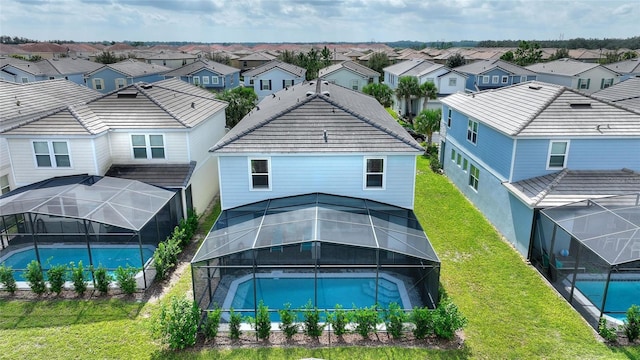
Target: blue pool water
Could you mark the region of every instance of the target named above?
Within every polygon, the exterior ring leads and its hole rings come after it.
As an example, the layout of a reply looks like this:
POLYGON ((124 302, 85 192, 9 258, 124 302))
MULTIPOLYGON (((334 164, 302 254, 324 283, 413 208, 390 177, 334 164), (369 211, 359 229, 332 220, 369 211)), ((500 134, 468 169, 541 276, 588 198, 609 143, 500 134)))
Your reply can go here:
MULTIPOLYGON (((140 247, 110 247, 92 247, 91 252, 94 266, 101 265, 108 269, 115 269, 120 266, 125 267, 128 265, 139 268, 143 266, 140 259, 140 247)), ((89 256, 87 248, 73 247, 39 247, 38 249, 41 261, 45 270, 51 266, 60 265, 69 265, 72 261, 77 265, 80 260, 86 269, 89 265, 89 256)), ((21 269, 26 269, 29 262, 36 259, 35 248, 27 248, 13 253, 9 256, 1 260, 0 262, 14 269, 14 276, 17 281, 24 281, 21 269)), ((152 257, 154 249, 143 247, 143 259, 145 264, 152 257)))
MULTIPOLYGON (((633 304, 640 305, 640 281, 611 281, 609 285, 604 312, 613 317, 623 321, 626 318, 625 313, 633 304)), ((605 283, 604 281, 576 281, 576 288, 586 297, 599 309, 602 305, 605 283)))
MULTIPOLYGON (((317 308, 322 309, 333 309, 337 303, 341 305, 346 309, 367 307, 375 305, 375 277, 351 278, 331 277, 333 278, 318 278, 317 308)), ((256 295, 258 302, 262 299, 270 309, 281 309, 285 303, 290 303, 292 308, 303 308, 310 299, 314 303, 314 290, 315 282, 313 278, 256 278, 257 291, 256 295)), ((383 308, 387 308, 391 302, 399 303, 402 307, 411 305, 404 304, 397 284, 384 278, 378 278, 379 284, 378 304, 383 308)), ((249 279, 237 285, 238 286, 230 306, 236 309, 253 309, 255 305, 253 279, 249 279)), ((279 317, 276 313, 272 313, 272 321, 279 321, 279 317)))

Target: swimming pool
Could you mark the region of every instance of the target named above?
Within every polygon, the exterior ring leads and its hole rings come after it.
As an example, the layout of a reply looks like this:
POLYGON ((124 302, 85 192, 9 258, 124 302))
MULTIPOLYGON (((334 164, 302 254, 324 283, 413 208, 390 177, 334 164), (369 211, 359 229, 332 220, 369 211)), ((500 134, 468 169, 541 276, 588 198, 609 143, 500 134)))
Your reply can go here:
MULTIPOLYGON (((102 245, 98 246, 91 246, 91 254, 94 266, 101 265, 108 269, 115 269, 120 266, 125 267, 128 265, 139 268, 143 266, 140 259, 140 247, 136 245, 102 245)), ((52 266, 59 265, 69 265, 71 261, 77 265, 80 260, 86 269, 90 264, 88 251, 86 246, 38 246, 38 251, 45 270, 52 266)), ((18 281, 24 281, 21 269, 26 269, 28 264, 36 258, 35 250, 33 246, 10 251, 0 259, 0 264, 4 263, 5 265, 14 269, 14 278, 18 281)), ((153 255, 155 249, 150 246, 146 246, 142 248, 143 261, 145 265, 153 255)))
MULTIPOLYGON (((346 309, 368 307, 375 304, 376 277, 374 273, 328 273, 318 275, 317 284, 317 309, 333 309, 337 303, 346 309)), ((258 303, 261 299, 270 309, 281 309, 285 303, 290 303, 292 308, 303 308, 310 299, 313 304, 315 297, 315 283, 314 274, 272 272, 256 274, 256 296, 258 303)), ((223 309, 249 310, 248 315, 252 315, 255 306, 254 295, 254 284, 252 275, 247 275, 233 281, 223 304, 223 309)), ((378 281, 378 303, 381 308, 387 308, 390 303, 394 302, 399 304, 406 309, 410 309, 411 305, 404 282, 388 274, 380 274, 378 281)), ((276 313, 271 313, 272 321, 278 321, 279 317, 276 313)))
MULTIPOLYGON (((604 311, 608 315, 619 320, 626 320, 626 311, 630 308, 632 304, 640 305, 640 281, 610 281, 607 296, 607 300, 604 311)), ((599 309, 601 308, 606 281, 582 280, 576 282, 576 288, 593 304, 599 309)))

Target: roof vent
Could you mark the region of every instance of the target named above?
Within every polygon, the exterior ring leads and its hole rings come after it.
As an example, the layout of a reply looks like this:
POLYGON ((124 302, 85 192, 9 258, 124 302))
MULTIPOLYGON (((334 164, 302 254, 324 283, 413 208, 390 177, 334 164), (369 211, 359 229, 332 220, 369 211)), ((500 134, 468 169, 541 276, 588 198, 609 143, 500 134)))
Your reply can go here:
POLYGON ((325 81, 322 82, 323 85, 329 85, 329 82, 325 80, 325 81))
POLYGON ((591 108, 591 103, 589 102, 573 102, 575 103, 570 103, 570 107, 573 108, 578 109, 591 108))
POLYGON ((325 90, 326 91, 322 91, 322 95, 326 95, 324 96, 330 97, 330 92, 325 90))
POLYGON ((150 89, 154 86, 151 84, 145 83, 141 85, 141 88, 146 89, 150 89))
POLYGON ((275 98, 276 97, 275 93, 272 93, 272 98, 275 98))
POLYGON ((542 86, 538 85, 529 85, 529 89, 535 90, 539 90, 542 89, 542 86))
POLYGON ((308 83, 311 85, 314 85, 316 83, 312 81, 308 83))
POLYGON ((313 91, 307 91, 306 94, 307 97, 314 95, 316 93, 313 91))
POLYGON ((138 93, 138 91, 134 90, 122 90, 117 93, 117 97, 120 98, 136 98, 138 93))
POLYGON ((195 102, 192 102, 191 104, 191 108, 195 109, 196 107, 196 106, 195 102))
POLYGON ((327 131, 325 129, 323 132, 323 138, 325 143, 329 142, 328 141, 327 131))

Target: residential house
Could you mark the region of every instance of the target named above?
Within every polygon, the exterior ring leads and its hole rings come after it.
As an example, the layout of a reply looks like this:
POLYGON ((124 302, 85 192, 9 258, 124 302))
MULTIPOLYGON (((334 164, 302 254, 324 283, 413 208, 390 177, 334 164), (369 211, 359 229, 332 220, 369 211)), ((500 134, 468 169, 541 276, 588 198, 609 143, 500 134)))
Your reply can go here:
POLYGON ((603 65, 607 68, 620 74, 620 81, 623 81, 629 78, 640 77, 640 58, 633 58, 635 59, 624 60, 619 62, 603 65))
POLYGON ((250 70, 243 73, 245 87, 252 87, 257 95, 259 100, 278 91, 300 83, 304 81, 306 77, 306 69, 295 65, 283 62, 279 60, 273 60, 267 63, 250 70))
MULTIPOLYGON (((23 83, 0 80, 0 132, 6 131, 23 123, 74 104, 82 104, 97 98, 102 95, 93 90, 63 79, 23 83)), ((9 147, 6 139, 0 136, 0 189, 3 194, 22 185, 16 182, 9 153, 9 147)))
POLYGON ((85 74, 85 84, 89 87, 103 93, 111 92, 115 90, 120 89, 137 82, 153 82, 163 80, 165 73, 172 70, 170 68, 159 65, 149 64, 131 59, 127 59, 117 63, 104 65, 96 70, 85 74))
POLYGON ((276 59, 276 56, 263 52, 259 52, 255 53, 251 53, 245 56, 240 57, 237 61, 240 65, 240 67, 243 72, 249 70, 257 68, 271 61, 276 59))
POLYGON ((101 64, 82 59, 68 58, 61 58, 45 59, 37 62, 33 62, 12 58, 0 58, 0 78, 11 81, 23 83, 61 78, 69 80, 80 85, 84 85, 84 73, 90 72, 102 66, 101 64))
POLYGON ((18 45, 20 48, 29 53, 29 57, 38 56, 43 59, 50 59, 62 57, 68 57, 75 56, 75 53, 72 53, 68 47, 56 43, 40 42, 38 43, 34 43, 22 44, 18 45))
POLYGON ((596 63, 588 63, 566 58, 561 59, 548 62, 533 64, 525 68, 536 73, 537 73, 537 80, 544 82, 565 86, 569 88, 576 89, 586 93, 591 93, 608 87, 620 81, 620 74, 603 66, 596 63))
POLYGON ((471 92, 502 87, 528 81, 536 80, 536 73, 514 64, 501 60, 483 60, 464 65, 455 68, 456 71, 467 75, 466 90, 471 92))
POLYGON ((20 83, 26 83, 43 80, 47 80, 47 76, 43 71, 36 63, 11 57, 0 58, 0 80, 5 80, 20 83))
POLYGON ((590 198, 622 194, 640 190, 640 112, 629 110, 563 86, 539 82, 527 82, 506 87, 467 94, 459 93, 443 98, 440 155, 444 170, 449 178, 523 256, 527 256, 530 250, 532 229, 536 212, 542 208, 561 205, 590 198))
POLYGON ((640 77, 636 77, 634 78, 629 78, 605 89, 596 92, 591 95, 594 97, 611 102, 617 105, 631 109, 640 112, 640 77))
POLYGON ((372 69, 351 61, 344 61, 344 62, 326 67, 319 70, 319 77, 332 83, 361 92, 364 86, 371 83, 379 83, 380 74, 372 69))
POLYGON ((184 81, 210 90, 221 91, 234 88, 240 86, 240 70, 231 66, 208 60, 199 60, 164 74, 165 78, 176 77, 184 81))
POLYGON ((43 114, 38 114, 3 131, 0 136, 7 141, 9 158, 13 173, 14 185, 18 187, 54 177, 81 174, 118 177, 146 182, 180 192, 184 213, 191 208, 203 212, 218 190, 217 159, 210 156, 208 151, 224 134, 226 103, 217 100, 211 92, 176 79, 169 79, 152 83, 136 83, 93 100, 73 103, 43 114))
POLYGON ((195 62, 199 60, 199 58, 197 55, 183 52, 169 51, 161 51, 160 53, 156 53, 146 57, 146 61, 148 64, 161 65, 172 69, 176 69, 195 62))
MULTIPOLYGON (((417 77, 419 84, 423 84, 427 82, 431 82, 435 84, 438 90, 438 98, 461 91, 465 90, 466 75, 448 68, 444 65, 421 59, 410 59, 384 68, 385 83, 393 90, 397 89, 400 77, 407 76, 417 77)), ((415 98, 410 101, 410 106, 412 114, 417 114, 423 110, 424 98, 415 98)), ((406 107, 406 100, 394 97, 394 109, 400 114, 405 115, 408 113, 406 107)), ((430 100, 428 103, 428 108, 437 109, 441 107, 439 100, 430 100)))

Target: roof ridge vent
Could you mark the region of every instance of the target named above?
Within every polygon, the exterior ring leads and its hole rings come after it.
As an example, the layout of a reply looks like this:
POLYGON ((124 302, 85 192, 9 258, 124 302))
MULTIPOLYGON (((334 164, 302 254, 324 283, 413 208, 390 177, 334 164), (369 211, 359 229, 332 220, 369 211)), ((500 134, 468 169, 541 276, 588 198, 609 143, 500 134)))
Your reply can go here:
POLYGON ((313 95, 316 93, 313 91, 307 91, 305 95, 308 97, 313 95))
POLYGON ((330 92, 326 90, 322 91, 321 94, 325 96, 330 97, 330 92))
POLYGON ((535 90, 539 90, 543 88, 542 87, 541 85, 535 85, 531 84, 530 86, 529 84, 529 89, 535 90))
POLYGON ((125 89, 127 90, 122 90, 117 92, 117 98, 136 98, 138 93, 138 91, 134 89, 125 89))

